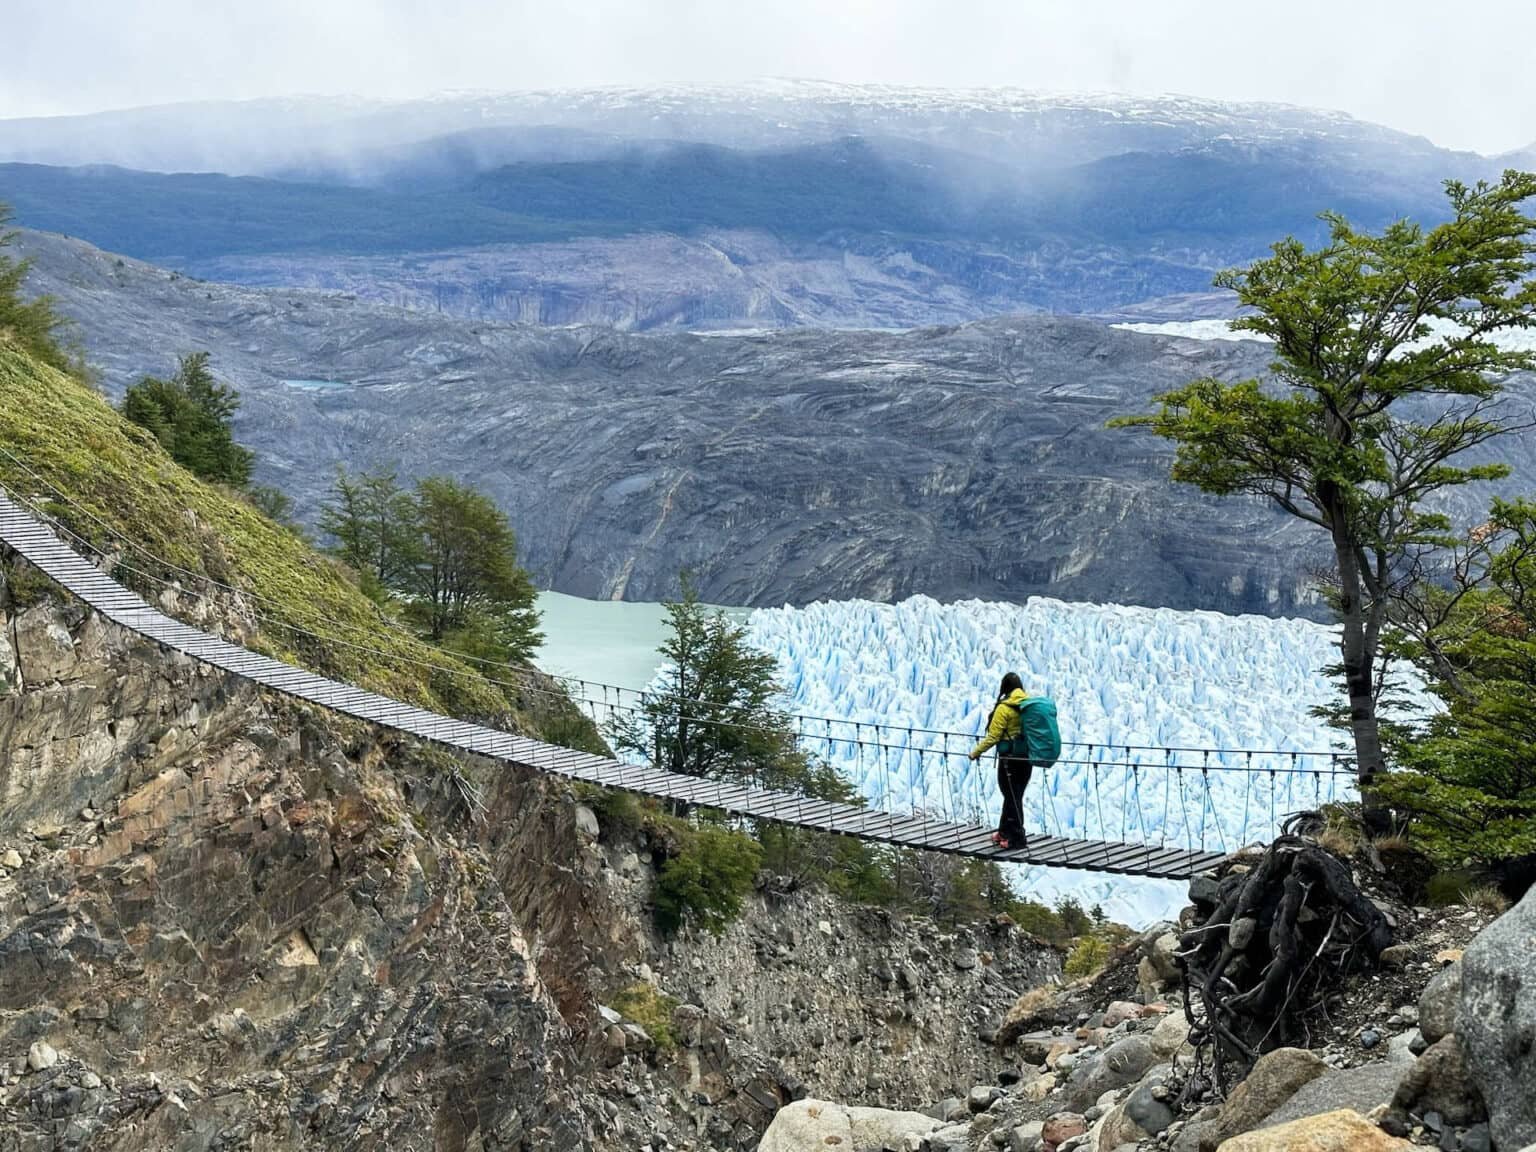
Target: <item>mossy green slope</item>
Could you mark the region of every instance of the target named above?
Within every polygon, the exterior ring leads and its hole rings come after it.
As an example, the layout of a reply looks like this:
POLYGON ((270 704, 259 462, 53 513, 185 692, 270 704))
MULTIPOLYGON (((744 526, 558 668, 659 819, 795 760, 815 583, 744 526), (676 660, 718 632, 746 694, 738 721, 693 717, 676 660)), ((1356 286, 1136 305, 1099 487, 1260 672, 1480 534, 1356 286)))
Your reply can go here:
MULTIPOLYGON (((594 742, 576 710, 545 677, 510 669, 487 674, 414 637, 387 618, 356 586, 347 570, 294 533, 268 519, 232 491, 204 482, 176 464, 148 433, 122 418, 100 395, 81 382, 31 358, 0 334, 0 446, 16 460, 0 452, 0 481, 12 494, 37 500, 72 531, 98 545, 117 545, 125 566, 164 579, 178 575, 123 547, 128 541, 168 563, 246 592, 262 621, 254 646, 274 656, 391 696, 457 715, 510 716, 524 731, 594 742)), ((142 592, 154 592, 154 584, 127 571, 124 578, 142 592)), ((200 591, 194 581, 181 578, 185 588, 200 591)))

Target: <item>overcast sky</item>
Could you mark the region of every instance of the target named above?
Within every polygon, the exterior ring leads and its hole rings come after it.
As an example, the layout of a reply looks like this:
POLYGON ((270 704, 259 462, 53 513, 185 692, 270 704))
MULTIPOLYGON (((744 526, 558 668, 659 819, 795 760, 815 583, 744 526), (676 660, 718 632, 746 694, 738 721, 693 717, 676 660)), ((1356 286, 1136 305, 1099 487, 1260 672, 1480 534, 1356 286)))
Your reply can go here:
POLYGON ((418 0, 0 0, 0 117, 70 113, 175 101, 314 93, 414 96, 448 88, 518 89, 786 76, 854 82, 1119 91, 1281 101, 1336 109, 1427 136, 1443 145, 1496 152, 1536 142, 1536 3, 1526 0, 1455 4, 1439 0, 1291 0, 1276 4, 1245 4, 1227 0, 418 0))

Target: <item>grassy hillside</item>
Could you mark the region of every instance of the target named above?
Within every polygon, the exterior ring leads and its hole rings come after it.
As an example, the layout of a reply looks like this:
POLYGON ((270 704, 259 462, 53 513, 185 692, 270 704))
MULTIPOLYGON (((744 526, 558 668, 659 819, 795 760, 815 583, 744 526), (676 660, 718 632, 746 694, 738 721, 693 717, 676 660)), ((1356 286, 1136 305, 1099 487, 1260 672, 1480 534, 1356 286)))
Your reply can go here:
MULTIPOLYGON (((499 673, 497 679, 523 682, 517 689, 494 683, 472 668, 396 627, 357 589, 346 570, 292 532, 272 522, 231 491, 203 482, 173 462, 148 433, 125 420, 89 387, 26 356, 0 332, 0 447, 18 460, 0 454, 0 483, 16 495, 39 499, 73 531, 99 545, 117 541, 125 566, 168 579, 178 575, 121 546, 129 540, 165 562, 243 590, 263 621, 252 646, 278 657, 395 697, 464 716, 510 716, 529 733, 592 745, 596 735, 548 680, 536 674, 499 673)), ((159 590, 150 578, 121 571, 141 592, 159 590)), ((186 589, 203 591, 198 581, 182 577, 186 589)))

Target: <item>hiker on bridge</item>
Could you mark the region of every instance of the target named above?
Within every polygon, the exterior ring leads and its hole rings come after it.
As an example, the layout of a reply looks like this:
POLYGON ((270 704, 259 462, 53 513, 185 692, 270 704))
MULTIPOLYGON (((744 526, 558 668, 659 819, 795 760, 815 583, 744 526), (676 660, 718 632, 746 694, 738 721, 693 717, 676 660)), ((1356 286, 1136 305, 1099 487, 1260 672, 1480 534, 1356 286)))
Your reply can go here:
POLYGON ((1024 847, 1026 836, 1023 821, 1023 796, 1036 766, 1049 767, 1061 755, 1055 704, 1046 697, 1029 697, 1016 671, 1004 675, 988 724, 987 733, 969 754, 969 760, 976 761, 989 749, 997 747, 997 774, 1002 803, 999 826, 992 839, 1001 849, 1024 847))

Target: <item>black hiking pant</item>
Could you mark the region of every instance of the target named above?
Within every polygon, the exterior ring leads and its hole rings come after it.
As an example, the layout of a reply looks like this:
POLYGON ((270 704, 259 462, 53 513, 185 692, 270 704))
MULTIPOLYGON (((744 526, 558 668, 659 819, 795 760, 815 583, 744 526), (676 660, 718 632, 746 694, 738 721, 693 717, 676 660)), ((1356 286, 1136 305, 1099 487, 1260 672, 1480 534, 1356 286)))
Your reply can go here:
POLYGON ((1002 796, 1002 807, 998 830, 1002 836, 1010 841, 1021 841, 1025 834, 1023 823, 1023 796, 1032 776, 1033 764, 1029 759, 1005 758, 1000 755, 997 759, 998 788, 1002 796))

